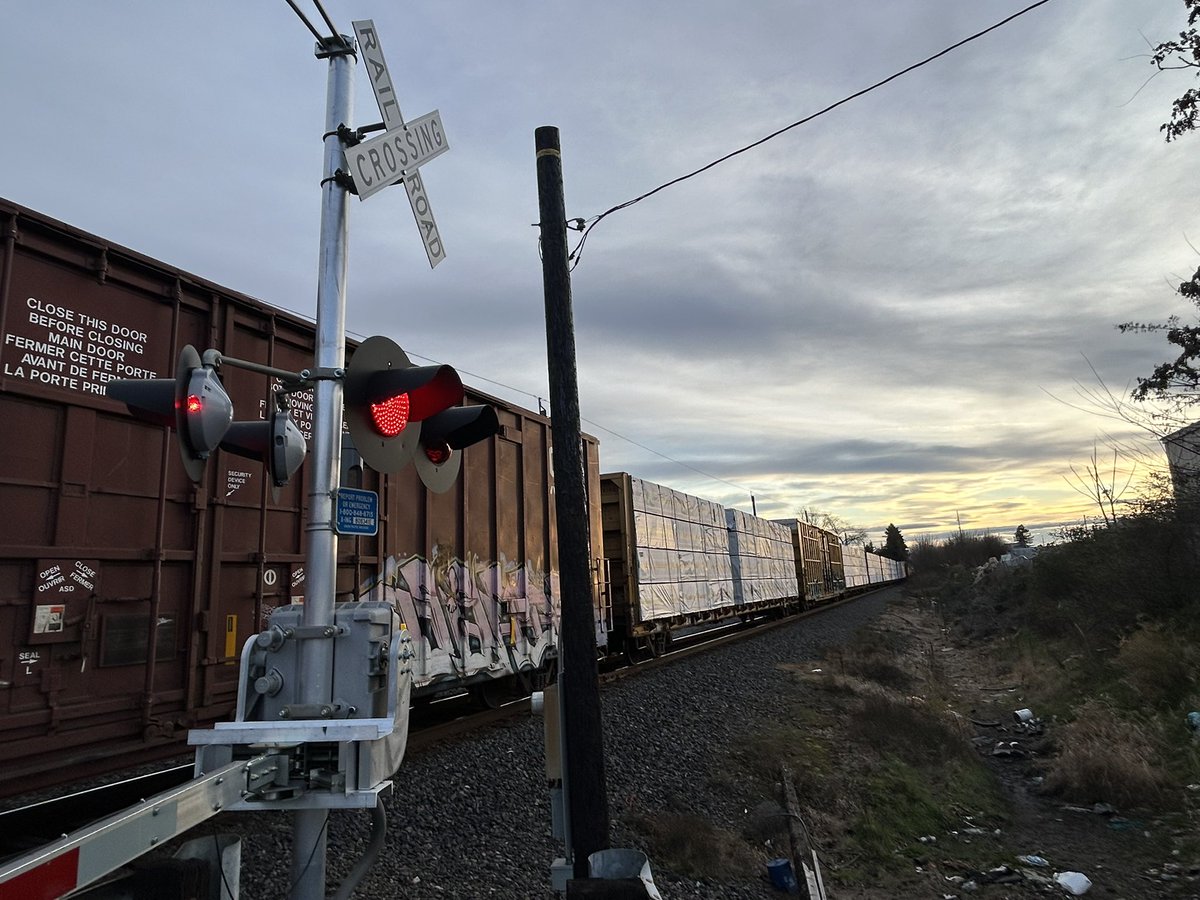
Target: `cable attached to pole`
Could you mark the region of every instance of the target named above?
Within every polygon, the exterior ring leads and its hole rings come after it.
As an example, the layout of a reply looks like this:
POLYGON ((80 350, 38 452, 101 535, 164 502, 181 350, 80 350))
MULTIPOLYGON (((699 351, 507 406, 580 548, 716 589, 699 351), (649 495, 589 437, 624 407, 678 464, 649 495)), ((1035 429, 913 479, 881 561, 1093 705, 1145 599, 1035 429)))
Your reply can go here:
POLYGON ((371 811, 372 831, 366 848, 363 854, 340 885, 334 895, 332 900, 347 900, 359 885, 378 857, 384 846, 386 835, 386 814, 384 809, 382 795, 379 795, 375 806, 371 811))

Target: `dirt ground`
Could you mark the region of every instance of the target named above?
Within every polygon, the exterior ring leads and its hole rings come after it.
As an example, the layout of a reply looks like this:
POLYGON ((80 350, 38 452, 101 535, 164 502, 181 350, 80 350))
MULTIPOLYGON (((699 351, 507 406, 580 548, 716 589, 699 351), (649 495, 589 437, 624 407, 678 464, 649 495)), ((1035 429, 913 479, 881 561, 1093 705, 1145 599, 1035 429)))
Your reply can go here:
MULTIPOLYGON (((1092 882, 1085 896, 1131 900, 1162 898, 1200 898, 1200 854, 1196 850, 1200 815, 1200 772, 1191 774, 1192 783, 1178 785, 1184 812, 1158 817, 1141 811, 1115 809, 1102 801, 1085 807, 1047 796, 1040 791, 1045 754, 1051 753, 1056 722, 1019 725, 1013 713, 1028 706, 1019 686, 978 648, 950 640, 933 611, 908 601, 889 607, 881 627, 907 636, 908 652, 936 659, 949 694, 951 714, 1002 786, 1009 806, 1009 819, 1001 824, 966 821, 952 833, 930 836, 926 858, 913 861, 911 878, 883 890, 837 891, 838 900, 881 900, 885 898, 1022 898, 1072 895, 1053 880, 1058 872, 1079 872, 1092 882), (966 843, 982 843, 993 849, 996 866, 983 872, 960 860, 966 843), (1047 865, 1037 867, 1017 860, 1018 855, 1041 857, 1047 865)), ((977 859, 978 846, 969 855, 977 859)))

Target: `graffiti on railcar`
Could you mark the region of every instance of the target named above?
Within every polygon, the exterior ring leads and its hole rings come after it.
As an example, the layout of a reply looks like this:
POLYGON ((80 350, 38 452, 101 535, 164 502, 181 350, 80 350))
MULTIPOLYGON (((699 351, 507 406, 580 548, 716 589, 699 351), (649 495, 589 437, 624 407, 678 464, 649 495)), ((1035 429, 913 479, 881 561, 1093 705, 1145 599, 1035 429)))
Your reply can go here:
POLYGON ((485 559, 473 553, 459 559, 445 546, 436 543, 430 556, 388 557, 381 575, 363 587, 362 599, 387 601, 393 605, 412 636, 416 653, 415 673, 418 686, 446 680, 479 677, 497 677, 542 666, 545 655, 555 647, 559 612, 556 573, 546 571, 540 560, 485 559))

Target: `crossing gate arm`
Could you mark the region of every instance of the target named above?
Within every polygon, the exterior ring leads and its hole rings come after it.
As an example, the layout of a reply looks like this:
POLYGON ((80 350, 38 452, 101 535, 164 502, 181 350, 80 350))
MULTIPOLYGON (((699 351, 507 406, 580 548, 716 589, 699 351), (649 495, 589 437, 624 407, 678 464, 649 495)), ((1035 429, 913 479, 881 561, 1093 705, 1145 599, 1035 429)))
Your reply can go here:
POLYGON ((232 762, 179 787, 171 789, 67 835, 52 843, 22 856, 0 863, 0 900, 52 900, 87 885, 210 818, 274 779, 280 762, 278 756, 265 754, 252 759, 232 762))

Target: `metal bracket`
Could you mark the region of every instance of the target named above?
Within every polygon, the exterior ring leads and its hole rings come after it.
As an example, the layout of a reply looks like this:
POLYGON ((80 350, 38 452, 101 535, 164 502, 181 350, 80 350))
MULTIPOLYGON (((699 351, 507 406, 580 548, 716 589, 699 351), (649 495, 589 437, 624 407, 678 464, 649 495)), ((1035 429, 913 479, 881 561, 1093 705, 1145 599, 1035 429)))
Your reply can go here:
POLYGON ((317 367, 319 368, 305 369, 300 373, 305 381, 338 380, 343 380, 345 376, 345 368, 329 368, 317 367))
POLYGON ((307 378, 304 372, 298 373, 228 356, 213 348, 208 348, 202 355, 202 364, 207 367, 215 369, 219 371, 223 365, 228 365, 233 367, 255 372, 277 378, 291 391, 303 389, 306 385, 307 378))
POLYGON ((352 176, 341 168, 335 170, 332 179, 338 186, 357 197, 359 192, 352 176))
POLYGON ((279 712, 279 717, 283 719, 295 719, 299 720, 316 719, 346 719, 355 711, 354 707, 335 702, 328 704, 286 704, 279 712))
POLYGON ((315 45, 315 57, 320 60, 339 56, 351 55, 357 57, 354 40, 350 36, 342 35, 334 35, 323 39, 315 45))
POLYGON ((247 762, 243 770, 246 777, 245 787, 248 794, 259 794, 270 785, 286 785, 288 780, 288 757, 283 754, 273 754, 254 758, 247 762))
POLYGON ((302 625, 283 629, 283 633, 286 638, 298 640, 321 639, 331 638, 349 633, 347 628, 331 625, 318 625, 306 626, 302 625))
POLYGON ((343 703, 289 703, 280 710, 280 719, 346 719, 355 712, 354 707, 350 707, 343 703))
POLYGON ((386 125, 383 121, 371 125, 361 126, 354 130, 356 139, 355 143, 360 142, 366 134, 382 131, 386 129, 386 125))

